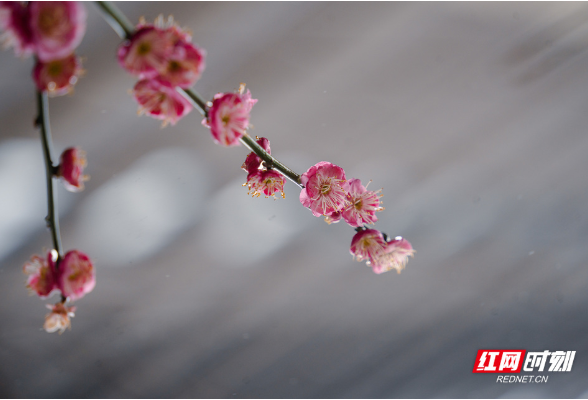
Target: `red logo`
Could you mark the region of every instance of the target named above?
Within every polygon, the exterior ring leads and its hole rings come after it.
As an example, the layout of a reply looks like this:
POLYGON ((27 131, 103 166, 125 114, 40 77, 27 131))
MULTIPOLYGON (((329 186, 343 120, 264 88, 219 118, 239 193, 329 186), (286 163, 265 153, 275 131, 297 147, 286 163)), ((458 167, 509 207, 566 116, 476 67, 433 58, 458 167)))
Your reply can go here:
POLYGON ((485 350, 483 349, 478 351, 473 371, 475 373, 519 373, 522 367, 525 350, 485 350))

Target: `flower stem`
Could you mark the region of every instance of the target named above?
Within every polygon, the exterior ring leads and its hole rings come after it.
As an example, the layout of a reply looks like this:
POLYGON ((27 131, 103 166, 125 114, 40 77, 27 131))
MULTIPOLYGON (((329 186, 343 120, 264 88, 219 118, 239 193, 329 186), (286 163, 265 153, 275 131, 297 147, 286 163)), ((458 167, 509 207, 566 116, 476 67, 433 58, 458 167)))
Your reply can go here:
POLYGON ((133 34, 135 29, 132 23, 128 19, 112 2, 106 1, 97 1, 96 3, 102 12, 105 19, 113 29, 121 38, 125 39, 129 39, 133 34))
POLYGON ((63 252, 60 235, 58 211, 57 204, 57 195, 54 184, 55 173, 57 169, 54 165, 52 159, 52 141, 49 120, 48 96, 46 92, 37 91, 37 106, 38 110, 37 125, 40 129, 44 155, 46 171, 47 192, 48 204, 48 214, 46 218, 47 224, 51 231, 53 246, 59 255, 55 265, 58 265, 58 261, 63 257, 63 252))
MULTIPOLYGON (((122 39, 129 39, 135 31, 134 27, 128 19, 112 2, 106 1, 96 1, 97 4, 105 19, 109 24, 122 39)), ((268 167, 277 170, 298 186, 302 188, 305 187, 301 183, 300 176, 269 154, 253 139, 249 135, 245 134, 240 140, 243 144, 258 155, 261 159, 265 161, 268 167)), ((196 109, 206 118, 208 113, 206 103, 196 91, 190 88, 188 89, 176 88, 177 91, 189 100, 196 109)))

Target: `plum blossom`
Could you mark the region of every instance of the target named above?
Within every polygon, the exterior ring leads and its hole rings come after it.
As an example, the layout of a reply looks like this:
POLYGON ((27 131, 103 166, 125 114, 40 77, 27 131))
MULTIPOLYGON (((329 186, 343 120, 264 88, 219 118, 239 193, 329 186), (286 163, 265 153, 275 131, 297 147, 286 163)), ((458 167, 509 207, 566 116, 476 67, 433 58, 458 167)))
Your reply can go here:
POLYGON ((73 301, 80 299, 86 294, 92 291, 96 283, 95 276, 95 270, 91 261, 87 255, 77 250, 73 250, 66 253, 59 264, 59 273, 58 286, 64 296, 73 301))
POLYGON ((37 61, 33 71, 33 78, 39 91, 47 91, 50 96, 59 96, 73 92, 73 87, 77 82, 79 77, 83 72, 79 58, 72 54, 66 58, 53 60, 49 62, 37 61))
POLYGON ((48 253, 46 259, 37 255, 33 255, 30 260, 24 265, 23 270, 28 276, 27 283, 27 287, 31 292, 36 294, 43 299, 49 297, 59 291, 57 284, 57 276, 55 266, 56 252, 53 250, 48 253))
POLYGON ((413 256, 414 250, 409 242, 401 237, 396 237, 395 239, 388 242, 382 232, 374 229, 364 229, 355 234, 352 240, 350 248, 350 252, 357 261, 367 260, 367 265, 370 265, 375 273, 378 274, 394 269, 399 273, 406 265, 409 256, 413 256))
POLYGON ((329 162, 322 161, 309 168, 301 177, 301 182, 305 187, 300 194, 300 201, 305 207, 309 207, 314 215, 318 217, 322 215, 326 216, 330 216, 334 213, 341 211, 346 205, 348 201, 346 197, 349 190, 349 185, 346 179, 344 170, 340 167, 329 162))
POLYGON ((62 177, 64 185, 68 191, 75 192, 83 190, 85 181, 89 180, 88 176, 83 174, 83 171, 87 164, 86 157, 86 152, 77 147, 74 147, 64 150, 60 157, 60 164, 58 168, 57 176, 62 177))
POLYGON ((0 29, 4 32, 0 38, 6 48, 13 47, 16 55, 22 57, 30 56, 35 50, 35 45, 33 41, 33 34, 30 25, 30 8, 18 1, 2 1, 0 4, 0 29))
POLYGON ((74 317, 74 313, 76 308, 75 306, 67 307, 61 302, 54 305, 45 305, 52 311, 46 315, 44 324, 43 328, 44 328, 46 332, 51 333, 58 331, 61 335, 67 328, 71 329, 71 323, 70 318, 74 317))
POLYGON ((281 192, 282 198, 285 198, 284 188, 285 180, 284 176, 276 171, 272 170, 262 171, 262 169, 248 175, 247 181, 244 185, 248 186, 249 190, 248 194, 250 194, 254 197, 258 197, 263 193, 267 198, 271 196, 276 200, 275 194, 281 192))
POLYGON ((86 27, 86 12, 84 6, 78 2, 52 1, 40 2, 30 2, 28 8, 30 8, 30 28, 35 48, 35 53, 40 60, 45 62, 64 58, 70 55, 80 43, 84 35, 86 27))
POLYGON ((328 216, 325 216, 325 222, 329 223, 327 224, 338 223, 342 218, 342 214, 339 210, 339 212, 335 212, 328 216))
POLYGON ((203 125, 210 128, 215 143, 225 146, 235 146, 240 145, 239 139, 244 135, 249 127, 249 119, 251 110, 258 100, 251 98, 251 94, 249 90, 244 92, 246 86, 242 83, 237 93, 219 93, 214 96, 212 104, 208 111, 208 117, 202 121, 203 125))
POLYGON ((383 235, 380 231, 373 229, 365 229, 367 230, 362 230, 355 234, 352 240, 350 248, 350 252, 357 261, 369 260, 368 261, 374 260, 378 256, 383 253, 387 243, 383 235))
POLYGON ((171 17, 165 23, 163 17, 159 15, 154 24, 147 24, 143 19, 139 24, 136 31, 130 39, 122 43, 117 54, 119 64, 130 73, 137 76, 141 79, 157 79, 161 84, 173 87, 187 88, 193 85, 200 77, 205 67, 205 51, 197 46, 191 43, 191 36, 176 25, 171 17))
POLYGON ((407 240, 401 237, 396 237, 395 239, 388 242, 383 253, 377 256, 371 263, 374 273, 379 274, 394 269, 399 273, 405 268, 409 256, 413 256, 415 251, 407 240))
POLYGON ((162 125, 163 127, 170 123, 174 125, 192 110, 192 106, 189 101, 174 89, 162 84, 158 81, 145 79, 138 82, 133 89, 133 95, 135 99, 139 104, 139 114, 146 114, 163 121, 162 125))
POLYGON ((342 211, 342 216, 348 224, 354 227, 359 227, 365 224, 374 224, 377 220, 375 212, 383 210, 384 208, 380 206, 380 199, 381 195, 377 194, 381 191, 381 189, 375 192, 367 190, 361 183, 360 179, 352 179, 348 181, 350 187, 347 196, 348 204, 342 211))

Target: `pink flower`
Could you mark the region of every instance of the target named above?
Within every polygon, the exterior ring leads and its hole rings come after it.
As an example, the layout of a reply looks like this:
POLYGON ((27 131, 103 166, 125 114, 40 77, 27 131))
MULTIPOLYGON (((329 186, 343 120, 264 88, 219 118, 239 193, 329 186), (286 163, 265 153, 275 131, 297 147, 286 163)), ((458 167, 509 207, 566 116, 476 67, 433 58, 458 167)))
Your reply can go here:
POLYGON ((351 253, 357 261, 361 261, 366 260, 370 261, 383 254, 387 244, 382 233, 380 231, 373 229, 365 229, 355 234, 352 240, 350 248, 351 253))
POLYGON ((87 164, 86 159, 86 153, 78 147, 65 149, 61 156, 57 175, 61 177, 67 190, 73 192, 77 192, 83 190, 85 181, 89 180, 88 175, 83 175, 83 171, 87 164))
POLYGON ((47 91, 50 96, 60 96, 71 92, 79 77, 83 72, 79 58, 73 54, 63 59, 59 59, 46 62, 38 61, 37 62, 33 71, 33 78, 39 91, 47 91))
POLYGON ((413 256, 415 251, 407 240, 401 237, 397 237, 388 243, 383 253, 378 256, 371 262, 373 270, 377 275, 395 268, 398 274, 405 268, 409 256, 413 256))
POLYGON ((25 57, 34 53, 35 49, 35 45, 33 41, 33 34, 30 27, 30 8, 26 6, 21 2, 13 1, 2 1, 0 4, 0 29, 4 31, 1 40, 6 47, 14 47, 15 55, 25 57))
POLYGON ((205 67, 205 51, 191 43, 191 36, 174 24, 171 17, 166 23, 160 15, 153 24, 148 24, 142 19, 136 32, 129 41, 125 41, 118 49, 118 60, 120 65, 130 73, 137 76, 141 79, 157 79, 160 83, 172 87, 178 86, 185 88, 192 86, 199 78, 205 67))
MULTIPOLYGON (((250 174, 257 172, 262 166, 262 161, 260 157, 255 154, 257 153, 252 152, 248 154, 248 155, 244 163, 241 168, 248 172, 250 174)), ((268 139, 261 137, 263 138, 257 138, 257 143, 269 154, 271 154, 270 143, 268 139)))
POLYGON ((51 333, 59 331, 59 334, 63 333, 67 328, 71 329, 71 323, 70 318, 74 317, 74 312, 77 307, 67 307, 61 302, 54 305, 46 305, 51 311, 45 318, 45 322, 43 327, 47 333, 51 333))
POLYGON ((64 58, 72 54, 81 41, 85 32, 86 24, 86 12, 84 7, 80 2, 51 1, 46 2, 30 2, 29 6, 30 10, 30 27, 35 45, 37 55, 39 59, 45 62, 64 58))
POLYGON ((35 293, 42 299, 49 297, 59 290, 57 286, 57 281, 54 261, 56 257, 56 252, 53 250, 47 254, 47 258, 45 259, 37 255, 33 255, 30 261, 24 264, 23 271, 28 275, 27 286, 31 293, 35 293))
POLYGON ((225 146, 235 146, 240 144, 239 140, 246 132, 249 126, 249 115, 253 106, 259 100, 251 98, 250 90, 244 93, 244 86, 243 83, 237 93, 220 93, 214 96, 212 105, 208 111, 208 118, 202 121, 203 125, 209 127, 215 143, 225 146))
POLYGON ((349 182, 350 189, 347 195, 348 205, 342 210, 342 216, 348 224, 354 227, 359 227, 365 224, 374 224, 377 220, 375 212, 383 210, 383 207, 380 207, 380 201, 378 193, 381 189, 376 192, 367 190, 361 183, 360 179, 351 179, 349 182))
POLYGON ((329 216, 342 210, 347 204, 346 196, 349 189, 349 185, 346 181, 345 173, 343 169, 329 162, 323 161, 313 166, 301 176, 301 182, 305 187, 300 194, 300 200, 304 207, 310 207, 314 216, 329 216))
POLYGON ((285 180, 284 176, 278 172, 273 170, 262 171, 264 170, 260 170, 249 174, 247 178, 247 182, 243 184, 248 186, 249 190, 248 194, 250 194, 254 197, 258 197, 263 193, 267 199, 270 195, 276 199, 275 194, 281 192, 282 197, 285 198, 284 188, 285 180))
POLYGON ((130 73, 137 76, 141 79, 153 79, 159 75, 159 71, 164 69, 166 65, 166 61, 172 49, 172 44, 163 32, 151 25, 147 25, 139 28, 130 40, 123 42, 118 50, 117 58, 121 66, 130 73))
POLYGON ((58 285, 63 295, 69 298, 73 301, 80 299, 86 294, 92 291, 95 285, 95 271, 92 263, 88 256, 80 251, 73 250, 66 253, 62 260, 58 264, 59 276, 58 285))
POLYGON ((135 99, 139 104, 139 114, 146 114, 163 121, 162 126, 166 126, 168 122, 174 125, 192 110, 192 106, 189 101, 180 94, 174 89, 162 84, 155 80, 141 80, 134 86, 133 93, 135 99))
POLYGON ((206 52, 193 44, 181 41, 173 47, 173 50, 166 60, 164 67, 159 70, 159 75, 157 79, 161 82, 172 87, 178 86, 182 88, 188 88, 194 84, 200 77, 205 67, 204 57, 206 52))

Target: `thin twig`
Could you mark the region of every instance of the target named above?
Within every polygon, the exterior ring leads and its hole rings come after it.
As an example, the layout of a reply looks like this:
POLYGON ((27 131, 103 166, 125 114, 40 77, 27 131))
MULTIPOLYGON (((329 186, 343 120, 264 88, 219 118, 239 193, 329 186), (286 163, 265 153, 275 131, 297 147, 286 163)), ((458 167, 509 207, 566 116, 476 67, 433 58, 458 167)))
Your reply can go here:
POLYGON ((57 195, 54 184, 54 178, 57 167, 54 166, 52 159, 53 148, 49 120, 48 93, 37 91, 37 100, 38 116, 36 122, 40 130, 43 148, 45 163, 47 188, 48 212, 46 219, 47 224, 51 231, 53 246, 59 255, 55 265, 58 265, 58 261, 63 257, 63 252, 60 235, 58 211, 57 204, 57 195))
MULTIPOLYGON (((112 2, 106 1, 96 1, 97 4, 104 17, 109 24, 122 39, 129 39, 135 31, 134 27, 128 19, 112 2)), ((301 183, 299 175, 266 152, 257 142, 248 135, 246 133, 240 140, 243 144, 258 155, 261 159, 265 161, 267 166, 280 172, 295 184, 301 188, 305 187, 301 183)), ((208 113, 206 103, 198 93, 191 88, 187 89, 176 88, 177 91, 189 100, 194 107, 206 118, 208 113)))

